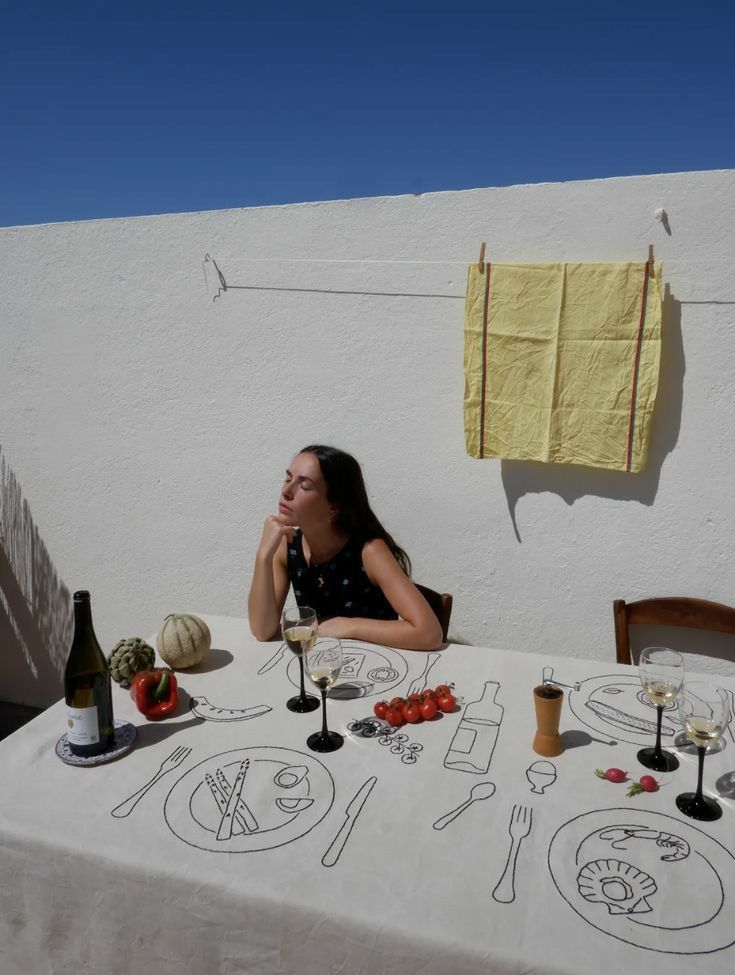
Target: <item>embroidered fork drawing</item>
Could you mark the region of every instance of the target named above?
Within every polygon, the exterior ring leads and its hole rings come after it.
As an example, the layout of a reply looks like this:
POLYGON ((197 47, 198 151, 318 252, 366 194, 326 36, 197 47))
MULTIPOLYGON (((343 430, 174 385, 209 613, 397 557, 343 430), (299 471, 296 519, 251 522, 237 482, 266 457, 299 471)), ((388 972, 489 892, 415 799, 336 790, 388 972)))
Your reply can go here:
POLYGON ((143 796, 166 774, 179 766, 190 754, 192 748, 181 745, 177 747, 162 763, 155 775, 139 790, 111 811, 111 816, 118 818, 123 818, 129 815, 143 796))
POLYGON ((522 840, 529 835, 532 827, 532 811, 528 806, 515 804, 513 808, 509 824, 509 830, 511 842, 507 860, 501 877, 492 894, 493 899, 500 903, 510 903, 514 901, 516 895, 515 888, 515 875, 517 858, 522 840))

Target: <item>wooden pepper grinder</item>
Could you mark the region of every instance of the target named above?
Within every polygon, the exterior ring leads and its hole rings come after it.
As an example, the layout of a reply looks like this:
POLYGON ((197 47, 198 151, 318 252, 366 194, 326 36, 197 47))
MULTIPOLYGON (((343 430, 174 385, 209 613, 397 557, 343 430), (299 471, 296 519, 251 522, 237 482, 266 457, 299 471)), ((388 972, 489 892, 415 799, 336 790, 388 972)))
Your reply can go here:
POLYGON ((559 723, 564 697, 564 693, 561 688, 547 684, 543 684, 534 688, 534 701, 537 724, 537 728, 532 747, 536 753, 548 758, 555 757, 561 754, 564 750, 559 731, 559 723))

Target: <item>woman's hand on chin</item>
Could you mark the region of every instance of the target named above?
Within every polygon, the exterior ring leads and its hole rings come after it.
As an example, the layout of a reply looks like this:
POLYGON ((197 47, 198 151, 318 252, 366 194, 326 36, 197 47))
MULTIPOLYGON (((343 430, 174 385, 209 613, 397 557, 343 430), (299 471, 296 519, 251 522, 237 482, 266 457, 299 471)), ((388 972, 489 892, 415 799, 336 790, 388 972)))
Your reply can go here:
POLYGON ((333 617, 319 622, 318 629, 318 635, 345 639, 351 636, 353 622, 353 618, 343 617, 333 617))
POLYGON ((261 539, 258 550, 258 555, 265 559, 272 559, 284 537, 290 542, 294 538, 297 528, 287 523, 281 515, 276 516, 268 516, 265 521, 261 539))

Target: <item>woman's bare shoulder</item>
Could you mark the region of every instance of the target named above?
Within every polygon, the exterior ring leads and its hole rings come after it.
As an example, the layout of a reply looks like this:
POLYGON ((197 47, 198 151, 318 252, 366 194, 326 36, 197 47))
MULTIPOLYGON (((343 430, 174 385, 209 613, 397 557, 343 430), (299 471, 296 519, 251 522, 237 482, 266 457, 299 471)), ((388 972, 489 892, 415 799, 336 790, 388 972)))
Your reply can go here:
POLYGON ((377 576, 384 576, 386 572, 391 575, 399 574, 405 578, 405 574, 386 542, 382 539, 376 538, 364 543, 362 550, 362 560, 364 568, 370 579, 375 582, 377 576))
POLYGON ((385 541, 380 538, 374 538, 364 543, 362 549, 362 553, 363 562, 388 559, 395 562, 395 557, 385 541))

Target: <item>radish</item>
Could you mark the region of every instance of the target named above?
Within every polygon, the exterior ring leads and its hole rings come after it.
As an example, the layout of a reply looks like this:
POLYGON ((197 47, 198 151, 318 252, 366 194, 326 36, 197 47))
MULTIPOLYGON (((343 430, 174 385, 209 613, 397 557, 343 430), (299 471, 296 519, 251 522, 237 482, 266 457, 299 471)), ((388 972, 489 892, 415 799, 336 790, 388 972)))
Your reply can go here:
POLYGON ((625 782, 627 779, 627 772, 617 768, 610 768, 605 771, 599 768, 595 770, 595 775, 611 782, 618 783, 625 782))
POLYGON ((627 795, 630 797, 638 794, 644 791, 647 792, 653 792, 658 791, 659 783, 652 775, 643 775, 637 783, 632 783, 628 790, 627 795))

